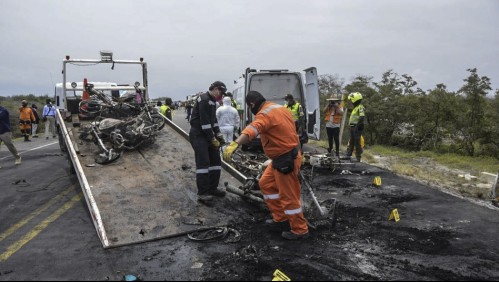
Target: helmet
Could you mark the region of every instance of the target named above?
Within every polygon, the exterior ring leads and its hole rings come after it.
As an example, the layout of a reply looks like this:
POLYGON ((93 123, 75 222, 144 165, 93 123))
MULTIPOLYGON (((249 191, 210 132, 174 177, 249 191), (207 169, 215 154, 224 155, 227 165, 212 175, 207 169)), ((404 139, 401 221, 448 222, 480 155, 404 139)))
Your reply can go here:
POLYGON ((363 99, 362 94, 358 92, 353 92, 348 95, 348 100, 349 100, 353 103, 357 102, 358 101, 363 99))

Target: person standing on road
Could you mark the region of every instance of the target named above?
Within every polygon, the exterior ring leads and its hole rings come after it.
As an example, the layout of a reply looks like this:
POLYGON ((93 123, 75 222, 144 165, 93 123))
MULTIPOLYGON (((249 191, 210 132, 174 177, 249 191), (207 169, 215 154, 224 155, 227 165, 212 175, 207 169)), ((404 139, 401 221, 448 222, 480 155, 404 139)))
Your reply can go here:
POLYGON ((292 231, 282 232, 282 237, 289 240, 305 239, 309 236, 307 222, 304 216, 300 201, 301 189, 298 176, 302 160, 294 119, 289 110, 282 106, 266 100, 260 92, 250 91, 246 98, 246 103, 255 117, 254 121, 244 129, 239 137, 228 145, 223 153, 224 161, 230 162, 233 154, 240 145, 248 144, 253 139, 260 135, 265 154, 272 160, 271 164, 267 167, 258 183, 264 198, 273 218, 266 221, 267 224, 275 224, 288 221, 292 231))
POLYGON ((21 157, 17 150, 12 141, 12 132, 10 122, 10 118, 8 110, 0 105, 0 146, 2 142, 3 142, 14 157, 16 161, 15 162, 16 166, 21 164, 21 157))
POLYGON ((196 166, 196 180, 198 191, 198 200, 203 203, 209 205, 213 200, 213 196, 224 197, 226 192, 218 189, 221 172, 221 159, 219 150, 221 143, 223 144, 224 140, 219 127, 216 115, 217 101, 221 99, 222 95, 227 90, 224 82, 216 81, 210 85, 208 92, 200 94, 194 106, 190 123, 191 126, 189 136, 190 142, 194 150, 196 166))
POLYGON ((171 107, 172 103, 172 99, 170 98, 166 98, 165 100, 165 104, 163 104, 160 108, 160 113, 165 116, 169 119, 172 120, 172 109, 171 107))
POLYGON ((365 112, 365 107, 361 104, 363 98, 360 92, 349 93, 348 99, 353 105, 353 109, 351 113, 349 121, 350 129, 350 138, 348 147, 347 152, 347 156, 351 157, 355 147, 356 155, 356 159, 359 163, 361 161, 361 157, 363 150, 361 143, 361 137, 363 133, 364 128, 365 112))
POLYGON ((46 99, 47 104, 44 107, 42 115, 42 119, 45 123, 45 133, 46 139, 49 139, 49 136, 51 133, 53 138, 56 138, 55 121, 56 108, 52 103, 50 99, 46 99))
POLYGON ((303 130, 305 123, 305 117, 302 105, 294 100, 294 98, 291 94, 287 94, 284 98, 286 101, 285 107, 292 113, 293 118, 295 122, 296 130, 296 132, 298 135, 300 143, 300 146, 308 142, 308 137, 307 132, 303 130))
POLYGON ((22 133, 24 137, 24 141, 27 142, 31 141, 29 138, 31 134, 31 124, 35 121, 35 117, 32 111, 28 106, 28 104, 26 100, 21 101, 21 106, 19 109, 20 113, 19 120, 21 133, 22 133))
POLYGON ((228 143, 233 141, 234 132, 236 132, 240 122, 240 118, 237 110, 232 106, 231 102, 231 98, 227 96, 223 98, 223 106, 219 107, 216 112, 216 115, 218 122, 220 130, 223 135, 224 140, 228 143))
POLYGON ((331 97, 330 99, 327 99, 328 102, 324 109, 326 125, 326 129, 328 138, 328 148, 327 150, 330 155, 333 148, 333 139, 334 141, 335 149, 335 153, 336 157, 339 157, 339 152, 340 142, 339 138, 341 122, 343 114, 344 114, 343 107, 339 99, 331 97))
POLYGON ((35 120, 32 125, 32 130, 31 135, 32 133, 32 138, 38 138, 37 131, 40 120, 40 117, 37 110, 38 110, 38 106, 37 108, 36 104, 32 104, 32 107, 31 107, 33 114, 35 118, 35 120))

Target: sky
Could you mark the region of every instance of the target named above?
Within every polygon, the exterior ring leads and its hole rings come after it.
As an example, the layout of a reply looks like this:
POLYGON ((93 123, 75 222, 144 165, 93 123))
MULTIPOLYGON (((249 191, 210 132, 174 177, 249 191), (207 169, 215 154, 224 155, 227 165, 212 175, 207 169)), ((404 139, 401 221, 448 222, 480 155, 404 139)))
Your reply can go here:
MULTIPOLYGON (((299 71, 315 66, 320 74, 338 75, 348 84, 357 75, 368 75, 379 81, 383 72, 392 69, 396 74, 409 74, 423 90, 433 89, 439 83, 444 83, 449 91, 457 91, 469 75, 468 68, 477 68, 478 76, 489 76, 493 90, 499 89, 499 0, 375 0, 350 0, 346 1, 324 0, 119 0, 0 0, 0 97, 23 94, 52 95, 55 83, 62 81, 62 62, 66 54, 75 59, 99 59, 99 50, 111 50, 115 60, 137 60, 142 56, 148 67, 149 93, 151 97, 171 97, 175 100, 206 90, 213 81, 222 80, 230 90, 247 67, 258 69, 285 69, 299 71)), ((100 70, 83 70, 76 66, 74 73, 95 81, 107 81, 100 70)), ((138 73, 124 70, 125 76, 117 83, 133 83, 138 73)), ((118 74, 121 69, 111 71, 118 74)))

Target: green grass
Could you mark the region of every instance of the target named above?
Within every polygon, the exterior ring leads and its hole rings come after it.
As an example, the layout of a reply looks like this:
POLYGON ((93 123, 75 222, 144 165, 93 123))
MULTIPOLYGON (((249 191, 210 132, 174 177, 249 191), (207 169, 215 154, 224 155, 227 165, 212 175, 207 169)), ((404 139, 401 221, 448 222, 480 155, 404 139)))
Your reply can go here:
POLYGON ((419 158, 429 158, 440 164, 453 169, 460 169, 476 173, 483 172, 497 173, 499 170, 499 160, 491 157, 472 157, 449 153, 441 154, 429 151, 410 152, 394 147, 390 147, 375 145, 376 146, 371 146, 366 150, 366 154, 388 156, 394 156, 404 160, 410 161, 410 159, 419 158))

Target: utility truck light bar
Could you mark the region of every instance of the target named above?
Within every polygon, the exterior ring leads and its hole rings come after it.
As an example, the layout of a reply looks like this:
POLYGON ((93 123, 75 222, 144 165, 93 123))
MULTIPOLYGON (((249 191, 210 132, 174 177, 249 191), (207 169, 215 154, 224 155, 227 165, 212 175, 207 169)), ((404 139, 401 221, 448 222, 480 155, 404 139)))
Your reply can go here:
POLYGON ((102 50, 101 52, 100 50, 101 60, 104 61, 112 61, 113 52, 111 51, 106 50, 102 50))

